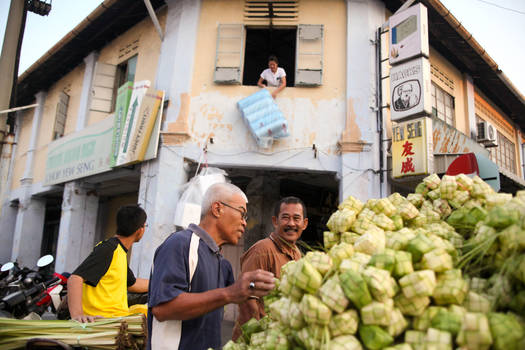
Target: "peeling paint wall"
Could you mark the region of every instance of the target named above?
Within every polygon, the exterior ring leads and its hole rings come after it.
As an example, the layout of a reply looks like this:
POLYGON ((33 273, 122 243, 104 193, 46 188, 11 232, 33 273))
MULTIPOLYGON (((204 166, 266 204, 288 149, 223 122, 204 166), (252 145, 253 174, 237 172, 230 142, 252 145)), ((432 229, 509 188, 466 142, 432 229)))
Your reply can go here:
MULTIPOLYGON (((148 17, 143 20, 115 39, 100 51, 98 62, 114 65, 119 65, 135 55, 138 55, 135 77, 135 81, 148 80, 153 84, 156 76, 158 59, 160 52, 161 40, 154 27, 150 18, 148 17), (130 47, 136 47, 136 50, 129 50, 130 47)), ((89 115, 88 125, 94 124, 108 116, 110 114, 96 111, 91 111, 89 115)), ((165 28, 166 13, 166 9, 156 12, 161 28, 165 28)))
MULTIPOLYGON (((324 24, 324 52, 323 85, 319 87, 287 87, 277 97, 276 102, 288 121, 291 135, 287 138, 275 142, 271 149, 265 151, 274 152, 299 148, 311 148, 314 143, 325 152, 331 154, 336 153, 336 144, 344 127, 345 107, 345 41, 346 35, 345 2, 340 0, 329 0, 320 5, 319 1, 303 0, 299 2, 299 24, 324 24)), ((197 42, 188 119, 191 138, 188 143, 199 143, 208 136, 213 137, 215 146, 225 153, 259 150, 242 117, 236 106, 237 101, 259 90, 253 86, 226 86, 213 83, 214 64, 218 23, 243 23, 244 1, 229 1, 203 0, 201 7, 197 42)))
MULTIPOLYGON (((43 118, 40 125, 34 159, 34 173, 33 182, 37 183, 43 181, 45 174, 45 170, 47 155, 47 145, 53 141, 53 132, 59 95, 62 91, 69 95, 69 99, 65 129, 65 135, 75 131, 85 65, 82 63, 52 85, 47 92, 47 96, 45 100, 43 118)), ((101 50, 99 61, 118 65, 119 50, 137 38, 141 38, 137 52, 138 56, 136 75, 136 80, 150 79, 153 83, 156 73, 157 63, 160 50, 160 39, 152 24, 149 17, 138 24, 114 40, 101 50)), ((29 146, 34 108, 24 112, 20 129, 20 137, 15 157, 15 162, 13 170, 13 178, 11 190, 19 188, 26 164, 26 154, 29 146)), ((109 113, 91 112, 88 124, 93 124, 108 116, 109 113)), ((165 24, 166 10, 162 10, 157 14, 162 27, 165 24)), ((123 61, 132 55, 122 56, 123 61)))

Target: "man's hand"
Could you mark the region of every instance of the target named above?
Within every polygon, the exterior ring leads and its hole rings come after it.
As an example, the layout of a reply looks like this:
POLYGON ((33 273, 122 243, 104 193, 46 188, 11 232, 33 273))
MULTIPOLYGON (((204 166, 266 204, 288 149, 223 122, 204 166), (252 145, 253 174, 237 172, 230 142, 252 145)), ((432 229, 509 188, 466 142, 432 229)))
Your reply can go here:
POLYGON ((230 293, 231 303, 240 303, 252 297, 262 297, 268 294, 275 287, 274 274, 270 272, 259 269, 257 270, 243 273, 239 278, 232 286, 228 287, 230 293))
POLYGON ((91 316, 83 314, 81 314, 79 315, 71 316, 71 319, 82 323, 89 323, 93 322, 97 319, 104 318, 101 316, 91 316))

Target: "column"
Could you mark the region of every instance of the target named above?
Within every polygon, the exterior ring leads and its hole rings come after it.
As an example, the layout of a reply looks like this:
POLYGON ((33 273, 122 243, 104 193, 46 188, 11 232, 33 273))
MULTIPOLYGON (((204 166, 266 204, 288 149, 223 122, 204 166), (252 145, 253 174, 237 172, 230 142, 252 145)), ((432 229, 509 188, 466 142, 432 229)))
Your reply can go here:
POLYGON ((12 256, 12 260, 16 260, 23 266, 34 267, 41 253, 41 246, 45 214, 45 199, 40 199, 32 196, 33 175, 34 163, 34 154, 38 144, 38 138, 41 122, 43 115, 46 96, 46 92, 42 91, 35 95, 37 106, 34 110, 30 140, 26 154, 26 166, 21 180, 21 197, 20 195, 13 238, 12 256))
POLYGON ((346 123, 340 142, 341 146, 340 191, 339 190, 340 200, 352 195, 362 200, 379 197, 386 187, 380 183, 379 174, 379 140, 377 120, 375 109, 377 107, 375 99, 377 86, 376 81, 376 55, 374 43, 377 29, 384 23, 384 5, 378 1, 347 0, 347 50, 346 123))
POLYGON ((468 120, 468 124, 470 132, 468 134, 473 140, 477 140, 477 124, 475 110, 475 98, 474 85, 472 77, 468 74, 464 74, 463 77, 465 93, 465 101, 466 99, 465 108, 465 112, 467 116, 468 120))
POLYGON ((188 180, 184 159, 181 155, 183 150, 178 147, 169 147, 164 145, 160 147, 158 157, 142 164, 138 202, 147 214, 147 227, 144 235, 140 242, 134 244, 131 256, 130 266, 136 277, 148 278, 156 249, 171 233, 175 231, 174 216, 180 196, 184 190, 183 186, 188 180))
POLYGON ((166 24, 165 37, 162 43, 156 80, 156 89, 166 90, 166 98, 171 101, 165 112, 165 121, 162 127, 164 135, 163 143, 174 145, 180 144, 189 138, 189 125, 188 120, 190 108, 190 93, 195 55, 195 48, 197 39, 201 0, 167 0, 168 10, 166 24))
POLYGON ((72 272, 90 253, 94 247, 99 198, 94 188, 86 185, 79 181, 75 181, 66 183, 63 194, 62 211, 59 230, 56 261, 55 268, 57 272, 72 272))
POLYGON ((90 106, 91 105, 92 87, 95 72, 95 68, 98 57, 98 52, 93 52, 84 58, 85 66, 83 80, 78 112, 77 115, 77 120, 76 131, 80 131, 86 127, 88 122, 90 106))

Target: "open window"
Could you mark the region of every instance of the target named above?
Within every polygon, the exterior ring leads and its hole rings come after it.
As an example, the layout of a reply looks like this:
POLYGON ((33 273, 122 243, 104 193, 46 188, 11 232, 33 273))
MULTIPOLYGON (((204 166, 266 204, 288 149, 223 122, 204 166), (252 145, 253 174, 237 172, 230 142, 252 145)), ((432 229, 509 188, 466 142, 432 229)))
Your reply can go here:
POLYGON ((66 120, 67 118, 67 114, 69 99, 69 95, 63 92, 60 92, 58 102, 56 108, 56 112, 55 121, 53 129, 53 140, 57 139, 64 136, 66 120))
POLYGON ((287 86, 317 86, 322 84, 323 60, 323 44, 324 40, 323 25, 304 25, 280 27, 273 26, 263 27, 245 27, 241 24, 219 24, 218 28, 214 79, 215 83, 224 84, 256 85, 262 71, 268 67, 268 57, 273 54, 279 59, 279 67, 284 69, 286 73, 287 86))
POLYGON ((294 86, 295 53, 296 45, 296 28, 288 29, 278 29, 274 28, 246 28, 246 46, 244 58, 243 85, 257 85, 260 75, 264 69, 268 68, 268 57, 273 54, 279 59, 279 67, 284 69, 286 73, 287 86, 294 86))
POLYGON ((134 81, 137 63, 137 55, 136 55, 118 65, 114 65, 100 62, 96 64, 92 90, 93 92, 90 110, 109 113, 113 111, 118 88, 126 82, 129 81, 134 81))

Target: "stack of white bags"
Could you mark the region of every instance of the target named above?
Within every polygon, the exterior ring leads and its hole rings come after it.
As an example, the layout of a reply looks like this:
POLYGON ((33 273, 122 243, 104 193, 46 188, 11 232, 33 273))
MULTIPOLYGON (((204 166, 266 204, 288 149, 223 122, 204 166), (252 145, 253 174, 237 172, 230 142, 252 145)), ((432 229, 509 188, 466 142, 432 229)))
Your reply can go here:
POLYGON ((275 139, 282 138, 288 136, 288 125, 287 121, 273 99, 268 90, 263 89, 237 102, 238 107, 241 111, 244 120, 248 126, 259 147, 266 148, 270 147, 275 139))

